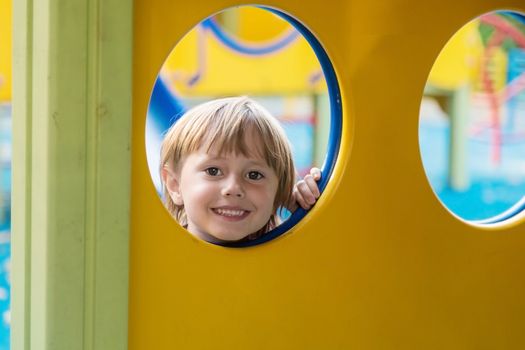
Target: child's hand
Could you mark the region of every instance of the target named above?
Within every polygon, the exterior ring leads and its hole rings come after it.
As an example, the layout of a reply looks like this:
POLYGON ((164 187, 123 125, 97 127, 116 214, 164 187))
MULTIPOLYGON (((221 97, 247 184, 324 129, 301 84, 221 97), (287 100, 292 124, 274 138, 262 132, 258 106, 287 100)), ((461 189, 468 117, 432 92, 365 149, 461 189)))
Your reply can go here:
MULTIPOLYGON (((293 190, 293 196, 296 203, 304 209, 310 209, 311 207, 316 201, 320 195, 320 192, 317 183, 321 178, 321 170, 315 167, 310 170, 310 172, 304 178, 296 183, 293 190)), ((296 204, 292 211, 298 208, 296 204)))

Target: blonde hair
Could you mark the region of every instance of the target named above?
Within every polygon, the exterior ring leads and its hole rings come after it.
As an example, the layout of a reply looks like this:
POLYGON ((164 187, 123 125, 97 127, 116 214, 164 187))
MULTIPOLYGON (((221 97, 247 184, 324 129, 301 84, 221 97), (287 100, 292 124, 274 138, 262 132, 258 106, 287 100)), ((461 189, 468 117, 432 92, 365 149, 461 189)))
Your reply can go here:
MULTIPOLYGON (((251 239, 258 237, 272 229, 278 224, 278 209, 292 204, 292 192, 295 181, 295 171, 290 146, 284 131, 275 118, 259 104, 247 97, 229 97, 215 100, 196 106, 185 113, 167 132, 162 142, 160 168, 169 167, 173 170, 177 170, 186 155, 203 148, 208 152, 212 147, 216 147, 221 154, 236 153, 248 156, 248 146, 245 139, 252 131, 259 135, 261 139, 259 152, 266 162, 275 172, 279 181, 277 192, 273 205, 274 211, 267 224, 257 232, 250 236, 251 239)), ((187 225, 186 213, 183 206, 176 205, 171 198, 165 184, 163 183, 164 204, 173 217, 183 226, 187 225)))

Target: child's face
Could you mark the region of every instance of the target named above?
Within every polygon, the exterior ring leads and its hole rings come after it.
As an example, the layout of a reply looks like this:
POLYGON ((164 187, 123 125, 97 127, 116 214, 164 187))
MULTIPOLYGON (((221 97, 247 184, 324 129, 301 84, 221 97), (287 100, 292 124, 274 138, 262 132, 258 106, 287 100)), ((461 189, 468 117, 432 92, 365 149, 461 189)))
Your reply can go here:
POLYGON ((175 172, 175 186, 170 189, 170 194, 176 205, 184 205, 188 223, 187 229, 193 234, 205 240, 213 242, 228 241, 237 241, 261 229, 269 220, 274 211, 274 202, 278 185, 278 179, 273 169, 269 167, 264 159, 257 155, 253 138, 247 150, 252 156, 245 156, 241 154, 218 154, 217 150, 212 147, 208 153, 201 149, 186 156, 183 160, 182 166, 175 172))

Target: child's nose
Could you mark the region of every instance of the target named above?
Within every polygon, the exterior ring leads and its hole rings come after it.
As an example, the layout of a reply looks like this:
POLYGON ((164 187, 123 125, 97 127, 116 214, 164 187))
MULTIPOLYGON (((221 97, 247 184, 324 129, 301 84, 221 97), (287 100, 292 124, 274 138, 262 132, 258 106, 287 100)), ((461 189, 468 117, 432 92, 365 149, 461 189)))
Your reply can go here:
POLYGON ((225 183, 222 189, 222 193, 224 196, 231 197, 243 198, 245 194, 240 180, 236 177, 233 176, 227 179, 226 179, 225 183))

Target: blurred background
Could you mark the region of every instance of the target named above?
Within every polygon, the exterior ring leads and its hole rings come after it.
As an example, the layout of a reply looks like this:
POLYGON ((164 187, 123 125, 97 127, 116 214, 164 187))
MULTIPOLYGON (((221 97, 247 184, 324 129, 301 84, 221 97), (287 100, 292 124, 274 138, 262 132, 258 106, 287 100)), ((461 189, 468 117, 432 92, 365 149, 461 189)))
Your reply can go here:
MULTIPOLYGON (((466 24, 451 38, 438 57, 429 76, 421 105, 419 131, 421 156, 426 173, 436 194, 447 208, 465 220, 482 220, 496 216, 523 202, 525 191, 525 18, 514 12, 500 11, 484 15, 466 24)), ((259 101, 282 123, 292 144, 297 170, 303 176, 312 165, 321 166, 325 158, 330 126, 330 110, 326 82, 319 63, 310 45, 292 26, 271 12, 254 7, 244 6, 226 10, 203 21, 194 28, 179 42, 165 61, 152 92, 146 125, 148 163, 156 186, 160 188, 158 173, 160 141, 164 132, 187 109, 198 103, 225 96, 248 95, 259 101)), ((11 108, 11 12, 11 0, 0 0, 0 350, 9 349, 10 297, 11 108)))
POLYGON ((246 95, 258 101, 280 121, 291 143, 296 168, 300 176, 305 175, 312 166, 322 166, 326 153, 330 123, 330 109, 326 82, 319 62, 309 43, 293 26, 270 11, 252 6, 243 6, 228 9, 207 18, 186 34, 170 53, 160 71, 151 96, 146 125, 146 137, 148 161, 151 174, 158 191, 160 192, 159 163, 160 144, 164 133, 169 127, 186 110, 199 103, 226 96, 246 95))
MULTIPOLYGON (((459 29, 442 50, 429 75, 421 105, 419 132, 421 156, 428 179, 436 194, 447 208, 465 220, 485 220, 510 211, 524 201, 525 183, 525 23, 523 15, 507 11, 497 11, 480 16, 459 29)), ((146 125, 146 139, 149 168, 155 185, 160 193, 160 179, 158 173, 160 143, 164 132, 186 110, 199 103, 224 96, 247 95, 259 101, 281 122, 291 142, 298 172, 301 177, 313 166, 322 166, 326 153, 330 123, 330 109, 326 82, 320 64, 308 42, 287 22, 271 12, 254 6, 243 6, 228 9, 207 18, 191 30, 172 50, 161 69, 152 92, 146 125)))
POLYGON ((486 14, 475 19, 464 26, 451 38, 438 57, 429 76, 421 106, 419 132, 420 150, 425 170, 434 191, 446 207, 458 216, 466 220, 486 220, 522 206, 525 193, 525 16, 505 10, 486 14))
POLYGON ((11 22, 12 8, 11 0, 0 0, 0 350, 8 350, 10 346, 10 280, 11 234, 10 230, 11 218, 11 147, 12 143, 11 138, 11 98, 12 34, 11 22))

